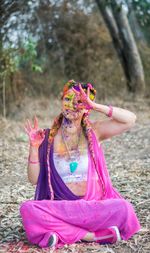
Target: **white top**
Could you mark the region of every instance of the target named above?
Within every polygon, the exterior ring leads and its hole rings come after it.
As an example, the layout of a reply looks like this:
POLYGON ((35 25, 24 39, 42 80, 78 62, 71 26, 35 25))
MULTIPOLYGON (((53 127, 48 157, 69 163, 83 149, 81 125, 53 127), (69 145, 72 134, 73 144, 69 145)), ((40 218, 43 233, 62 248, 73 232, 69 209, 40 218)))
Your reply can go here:
MULTIPOLYGON (((70 165, 71 161, 66 157, 58 155, 57 153, 53 153, 53 159, 55 167, 57 171, 65 183, 76 182, 85 181, 87 180, 88 164, 88 149, 87 149, 83 152, 82 150, 82 154, 79 157, 79 158, 72 161, 73 162, 77 162, 78 164, 78 165, 75 171, 71 173, 70 169, 70 165)), ((71 156, 72 158, 74 154, 75 156, 75 152, 74 151, 70 151, 71 156)))

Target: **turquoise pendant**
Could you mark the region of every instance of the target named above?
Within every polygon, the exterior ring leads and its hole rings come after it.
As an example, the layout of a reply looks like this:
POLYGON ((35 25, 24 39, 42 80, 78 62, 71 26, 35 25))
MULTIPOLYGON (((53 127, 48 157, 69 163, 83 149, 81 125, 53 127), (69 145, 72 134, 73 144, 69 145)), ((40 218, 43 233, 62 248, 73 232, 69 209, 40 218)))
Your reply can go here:
POLYGON ((71 173, 75 172, 76 168, 77 170, 78 163, 76 162, 71 162, 70 165, 70 171, 71 173))

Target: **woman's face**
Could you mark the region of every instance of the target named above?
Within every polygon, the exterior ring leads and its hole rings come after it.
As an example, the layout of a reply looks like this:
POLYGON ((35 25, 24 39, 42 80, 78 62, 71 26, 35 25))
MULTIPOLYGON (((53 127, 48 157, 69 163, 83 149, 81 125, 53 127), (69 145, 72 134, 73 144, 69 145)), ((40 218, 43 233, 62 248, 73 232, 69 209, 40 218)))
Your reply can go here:
POLYGON ((75 120, 79 118, 79 119, 82 118, 83 114, 87 111, 84 109, 76 109, 76 107, 75 107, 77 103, 80 103, 79 99, 78 101, 75 93, 72 89, 69 89, 64 96, 62 100, 62 112, 65 117, 69 119, 75 119, 75 120))

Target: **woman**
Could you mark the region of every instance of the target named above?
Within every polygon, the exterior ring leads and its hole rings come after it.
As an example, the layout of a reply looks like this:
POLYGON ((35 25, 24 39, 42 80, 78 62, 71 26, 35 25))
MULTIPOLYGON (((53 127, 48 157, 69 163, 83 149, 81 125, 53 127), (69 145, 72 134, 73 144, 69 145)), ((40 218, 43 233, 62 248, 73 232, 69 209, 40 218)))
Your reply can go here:
POLYGON ((140 225, 133 208, 131 204, 122 197, 112 185, 107 169, 103 152, 100 142, 106 139, 119 134, 134 126, 136 115, 130 111, 116 107, 108 106, 96 103, 95 100, 96 91, 91 83, 84 84, 70 80, 64 86, 62 98, 62 113, 55 119, 51 129, 38 129, 38 122, 36 118, 34 120, 34 127, 32 127, 29 119, 24 127, 29 137, 30 143, 28 166, 28 176, 29 180, 32 184, 37 185, 34 200, 29 200, 22 203, 20 209, 23 225, 28 239, 32 244, 36 244, 42 247, 61 247, 65 244, 70 244, 80 241, 94 241, 101 244, 108 243, 114 243, 122 239, 127 240, 135 233, 140 230, 140 225), (106 114, 108 118, 107 120, 90 122, 88 117, 91 110, 106 114))

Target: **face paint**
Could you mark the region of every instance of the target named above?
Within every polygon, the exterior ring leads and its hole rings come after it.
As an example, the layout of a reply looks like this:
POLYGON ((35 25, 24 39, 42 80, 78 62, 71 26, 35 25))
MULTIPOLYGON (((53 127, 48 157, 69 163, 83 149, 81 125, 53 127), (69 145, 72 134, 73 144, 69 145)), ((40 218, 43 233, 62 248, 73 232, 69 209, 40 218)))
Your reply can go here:
POLYGON ((73 92, 69 92, 71 93, 66 94, 63 99, 64 102, 63 103, 65 109, 69 109, 73 110, 74 109, 73 102, 75 97, 75 93, 73 92))
POLYGON ((90 92, 90 95, 89 96, 92 101, 95 99, 95 95, 94 94, 90 92))
MULTIPOLYGON (((79 84, 79 82, 75 82, 74 80, 69 80, 64 86, 63 90, 63 94, 62 98, 68 93, 69 89, 73 88, 72 87, 78 91, 80 91, 79 84)), ((91 83, 80 83, 86 94, 87 92, 88 86, 90 89, 90 94, 89 96, 92 101, 94 100, 96 95, 96 91, 92 85, 91 83)))
POLYGON ((76 119, 81 117, 83 113, 83 110, 76 109, 76 103, 77 105, 76 99, 77 101, 75 92, 71 89, 66 92, 67 93, 63 96, 62 103, 62 112, 63 114, 66 118, 71 120, 76 119))
POLYGON ((64 117, 64 122, 63 120, 64 125, 67 129, 68 126, 69 128, 71 123, 69 119, 65 118, 64 117))

